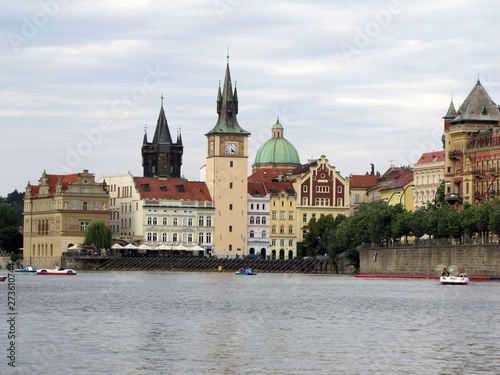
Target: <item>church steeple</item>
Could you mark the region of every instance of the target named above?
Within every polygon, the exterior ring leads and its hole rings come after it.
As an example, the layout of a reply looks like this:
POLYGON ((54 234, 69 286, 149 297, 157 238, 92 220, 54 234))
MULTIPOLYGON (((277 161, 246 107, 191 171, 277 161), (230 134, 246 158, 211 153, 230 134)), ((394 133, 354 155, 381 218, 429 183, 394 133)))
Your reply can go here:
POLYGON ((238 123, 236 116, 238 112, 238 101, 236 88, 233 93, 229 64, 229 60, 227 63, 224 82, 221 94, 220 85, 219 87, 217 105, 218 120, 214 128, 205 135, 212 134, 219 134, 223 133, 230 134, 250 134, 250 133, 242 129, 238 123))

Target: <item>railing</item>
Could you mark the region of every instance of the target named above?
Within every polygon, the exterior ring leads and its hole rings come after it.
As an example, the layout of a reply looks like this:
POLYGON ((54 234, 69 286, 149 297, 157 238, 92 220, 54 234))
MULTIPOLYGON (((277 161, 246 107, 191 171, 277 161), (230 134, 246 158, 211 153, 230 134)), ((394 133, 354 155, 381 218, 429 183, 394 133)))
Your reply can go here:
POLYGON ((449 157, 450 159, 457 158, 461 158, 462 156, 462 151, 456 150, 452 151, 449 151, 449 157))

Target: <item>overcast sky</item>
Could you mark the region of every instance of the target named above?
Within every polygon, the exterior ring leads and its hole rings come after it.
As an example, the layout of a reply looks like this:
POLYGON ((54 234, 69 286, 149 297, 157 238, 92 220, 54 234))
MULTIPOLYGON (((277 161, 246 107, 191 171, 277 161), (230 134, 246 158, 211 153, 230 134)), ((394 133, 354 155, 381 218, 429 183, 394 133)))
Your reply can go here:
POLYGON ((199 180, 199 168, 205 164, 206 140, 204 134, 217 123, 216 100, 219 81, 224 79, 227 50, 229 46, 231 75, 238 88, 240 125, 252 134, 250 138, 249 167, 253 164, 257 150, 271 135, 271 128, 278 115, 285 128, 285 137, 295 145, 302 162, 325 155, 344 177, 369 171, 371 162, 382 173, 392 164, 397 166, 415 163, 422 153, 441 149, 442 120, 452 95, 456 106, 460 105, 479 78, 494 101, 500 101, 500 8, 495 1, 436 1, 426 0, 358 1, 336 0, 306 1, 224 0, 158 1, 3 0, 0 6, 0 80, 1 172, 0 195, 5 196, 16 188, 23 191, 29 181, 36 185, 44 169, 50 174, 76 173, 87 169, 98 177, 130 173, 142 176, 140 149, 146 123, 149 139, 153 137, 163 92, 166 116, 173 136, 181 126, 184 149, 182 172, 189 180, 199 180))

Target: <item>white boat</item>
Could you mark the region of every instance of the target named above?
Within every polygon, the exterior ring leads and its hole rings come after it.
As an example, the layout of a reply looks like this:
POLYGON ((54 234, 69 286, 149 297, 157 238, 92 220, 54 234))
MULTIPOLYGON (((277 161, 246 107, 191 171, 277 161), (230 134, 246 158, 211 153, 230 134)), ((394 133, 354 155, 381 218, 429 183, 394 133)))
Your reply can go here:
POLYGON ((41 269, 37 270, 37 275, 76 275, 76 271, 75 271, 71 269, 51 269, 43 268, 45 269, 41 269))
POLYGON ((451 276, 445 277, 441 276, 440 279, 441 285, 467 285, 469 282, 469 278, 467 277, 457 277, 451 276))

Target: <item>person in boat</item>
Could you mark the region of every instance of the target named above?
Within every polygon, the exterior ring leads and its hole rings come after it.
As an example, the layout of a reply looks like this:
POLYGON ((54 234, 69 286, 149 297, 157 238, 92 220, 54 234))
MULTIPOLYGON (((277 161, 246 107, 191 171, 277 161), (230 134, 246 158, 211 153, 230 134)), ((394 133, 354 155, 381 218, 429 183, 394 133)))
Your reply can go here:
POLYGON ((55 270, 59 270, 59 266, 57 262, 54 268, 55 270))
POLYGON ((462 269, 458 276, 461 277, 467 277, 467 273, 466 275, 465 269, 462 269))
POLYGON ((242 268, 244 267, 240 268, 240 273, 243 273, 244 272, 244 268, 242 268))
POLYGON ((449 277, 450 275, 446 268, 443 268, 442 278, 443 277, 449 277))

